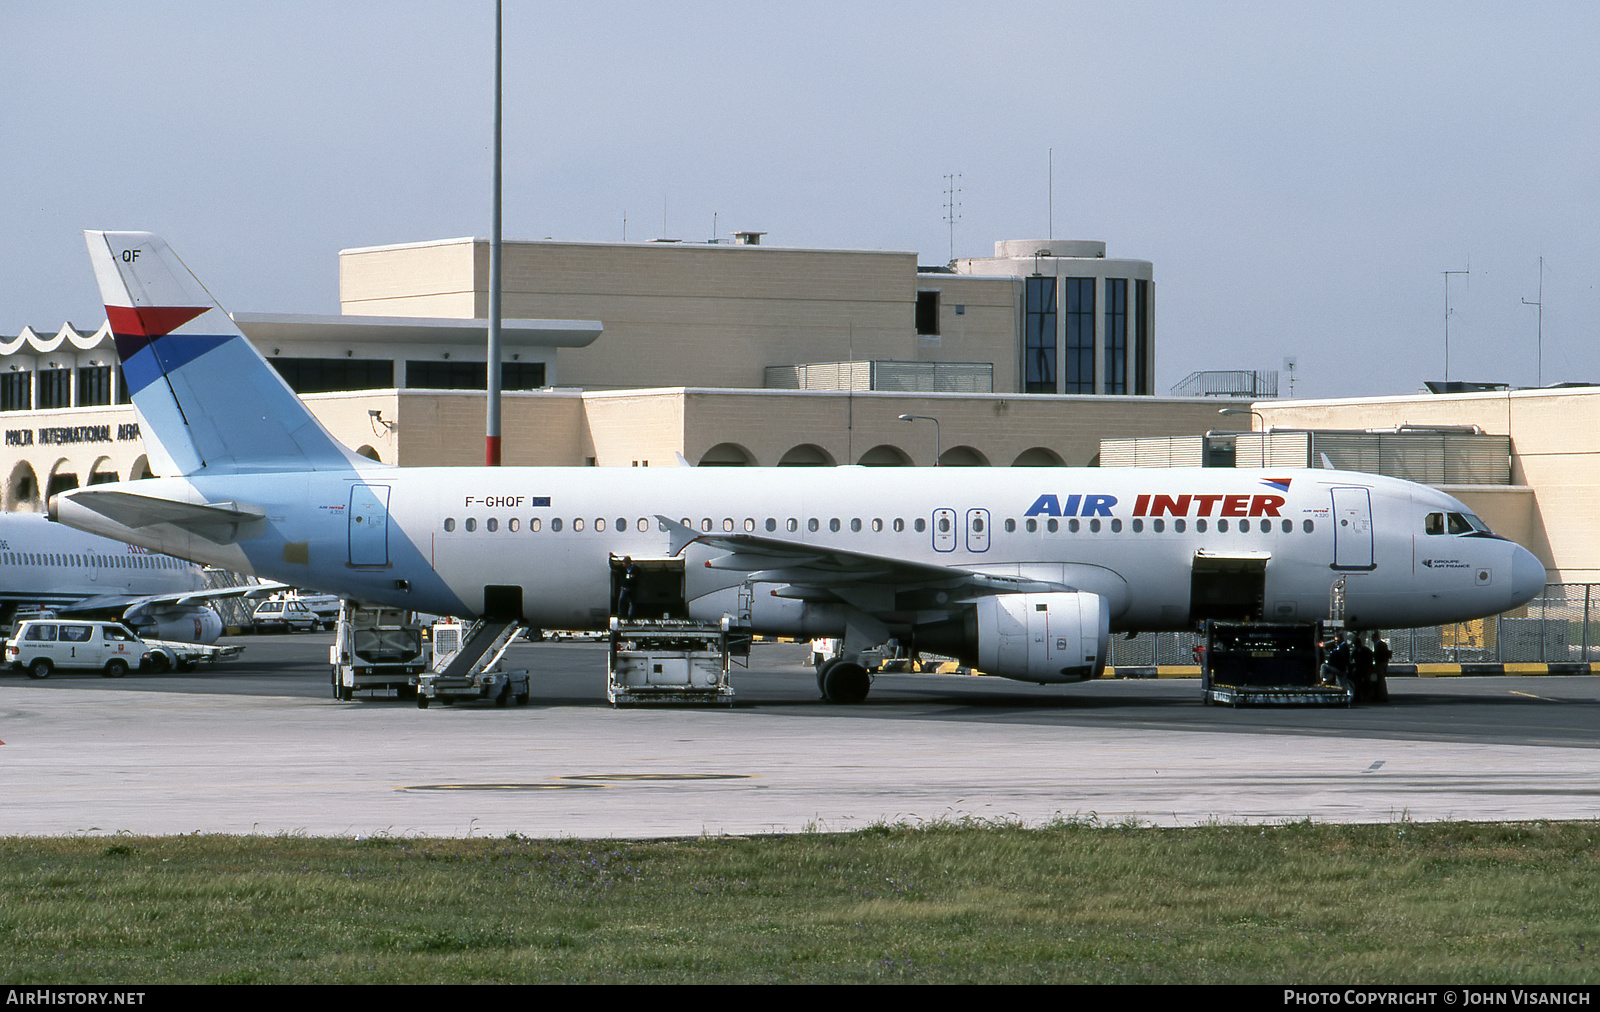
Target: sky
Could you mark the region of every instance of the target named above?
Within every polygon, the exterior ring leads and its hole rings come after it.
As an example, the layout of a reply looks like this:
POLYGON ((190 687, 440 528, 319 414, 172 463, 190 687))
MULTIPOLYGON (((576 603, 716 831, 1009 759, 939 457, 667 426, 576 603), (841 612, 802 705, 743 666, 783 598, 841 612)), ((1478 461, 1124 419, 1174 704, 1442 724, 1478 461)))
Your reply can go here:
MULTIPOLYGON (((953 253, 944 177, 959 173, 954 256, 991 256, 995 240, 1045 237, 1105 240, 1110 256, 1152 260, 1157 289, 1157 393, 1198 369, 1280 369, 1293 357, 1296 397, 1406 394, 1444 375, 1448 281, 1449 378, 1531 384, 1600 379, 1600 5, 1589 3, 1366 2, 872 3, 546 3, 506 0, 504 227, 506 238, 701 240, 741 228, 766 231, 768 245, 915 250, 922 264, 944 264, 953 253)), ((0 336, 104 320, 80 233, 86 227, 160 232, 231 312, 338 313, 337 251, 348 248, 491 232, 493 2, 115 2, 7 0, 0 20, 0 336)))

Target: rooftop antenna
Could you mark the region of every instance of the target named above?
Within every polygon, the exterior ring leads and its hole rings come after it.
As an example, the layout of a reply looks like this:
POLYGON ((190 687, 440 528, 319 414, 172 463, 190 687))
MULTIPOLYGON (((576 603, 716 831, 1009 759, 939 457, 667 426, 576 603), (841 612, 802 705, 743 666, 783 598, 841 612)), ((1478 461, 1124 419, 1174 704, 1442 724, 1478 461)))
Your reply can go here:
POLYGON ((1455 275, 1470 275, 1470 265, 1466 270, 1446 270, 1442 272, 1445 284, 1444 342, 1444 381, 1449 382, 1449 321, 1451 313, 1450 306, 1450 276, 1455 275))
POLYGON ((1288 376, 1289 398, 1294 398, 1295 371, 1297 366, 1297 356, 1287 356, 1283 358, 1283 367, 1288 376))
POLYGON ((1047 238, 1053 238, 1054 234, 1053 225, 1053 148, 1048 149, 1047 174, 1048 207, 1047 218, 1047 238))
POLYGON ((950 247, 950 259, 954 261, 953 235, 954 225, 960 218, 959 184, 962 174, 956 173, 944 175, 947 185, 945 192, 946 201, 945 206, 945 219, 949 225, 950 247))
POLYGON ((1521 300, 1524 305, 1531 305, 1537 307, 1538 315, 1537 374, 1536 386, 1542 387, 1542 293, 1543 258, 1542 255, 1539 259, 1539 300, 1534 302, 1525 299, 1521 300))

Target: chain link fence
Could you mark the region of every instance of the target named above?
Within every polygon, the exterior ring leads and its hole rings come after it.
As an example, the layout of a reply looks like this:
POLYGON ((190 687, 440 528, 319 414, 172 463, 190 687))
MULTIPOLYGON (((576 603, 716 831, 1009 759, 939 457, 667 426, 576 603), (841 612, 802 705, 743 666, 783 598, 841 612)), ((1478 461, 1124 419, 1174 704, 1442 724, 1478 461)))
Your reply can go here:
MULTIPOLYGON (((253 611, 259 601, 240 597, 213 599, 210 603, 221 619, 224 628, 250 628, 253 623, 253 611)), ((229 589, 237 587, 258 585, 263 581, 253 576, 246 576, 214 568, 206 568, 205 573, 207 589, 229 589)))
POLYGON ((1600 660, 1600 584, 1547 584, 1543 595, 1519 610, 1478 620, 1439 627, 1395 631, 1386 634, 1396 663, 1590 663, 1600 660))

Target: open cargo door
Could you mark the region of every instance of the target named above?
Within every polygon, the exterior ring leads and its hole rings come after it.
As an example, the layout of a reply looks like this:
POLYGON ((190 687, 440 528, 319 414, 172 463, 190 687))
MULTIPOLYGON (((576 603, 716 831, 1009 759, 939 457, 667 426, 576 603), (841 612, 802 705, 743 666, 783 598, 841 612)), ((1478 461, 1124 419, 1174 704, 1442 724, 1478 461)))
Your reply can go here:
POLYGON ((1196 553, 1192 564, 1190 610, 1190 620, 1254 621, 1262 618, 1266 568, 1271 556, 1266 552, 1214 553, 1202 550, 1196 553))

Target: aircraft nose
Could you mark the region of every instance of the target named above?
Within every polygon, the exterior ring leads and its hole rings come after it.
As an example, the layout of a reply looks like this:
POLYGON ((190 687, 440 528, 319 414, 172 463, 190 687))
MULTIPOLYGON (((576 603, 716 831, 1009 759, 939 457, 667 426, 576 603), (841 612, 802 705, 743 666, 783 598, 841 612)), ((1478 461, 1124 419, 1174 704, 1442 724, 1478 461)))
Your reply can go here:
POLYGON ((1520 546, 1513 546, 1512 565, 1512 594, 1514 598, 1514 606, 1519 606, 1539 596, 1543 591, 1546 581, 1546 571, 1542 563, 1530 552, 1520 546))

